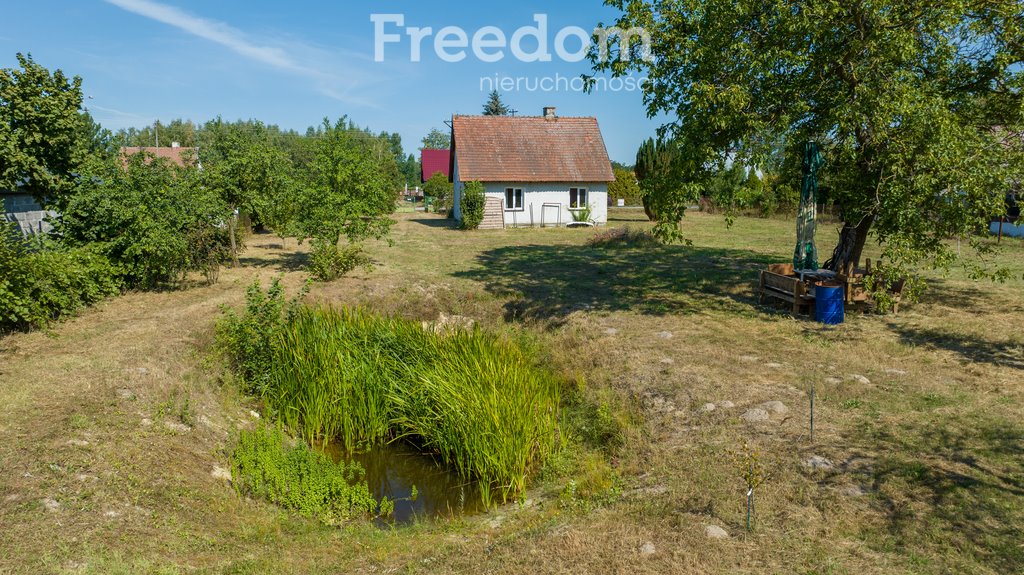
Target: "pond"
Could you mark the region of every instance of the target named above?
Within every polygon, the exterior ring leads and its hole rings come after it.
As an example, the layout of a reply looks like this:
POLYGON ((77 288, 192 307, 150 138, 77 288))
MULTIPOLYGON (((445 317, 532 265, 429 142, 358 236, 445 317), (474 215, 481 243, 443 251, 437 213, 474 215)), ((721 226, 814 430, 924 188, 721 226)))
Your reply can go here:
POLYGON ((454 473, 440 465, 431 457, 421 453, 411 446, 399 443, 374 448, 367 453, 349 453, 339 444, 329 444, 324 450, 336 461, 357 462, 366 470, 366 477, 371 494, 379 500, 385 496, 395 504, 393 517, 388 520, 398 524, 407 524, 419 519, 428 519, 476 514, 488 510, 482 501, 480 492, 475 482, 467 482, 454 473), (413 499, 413 487, 417 495, 413 499))

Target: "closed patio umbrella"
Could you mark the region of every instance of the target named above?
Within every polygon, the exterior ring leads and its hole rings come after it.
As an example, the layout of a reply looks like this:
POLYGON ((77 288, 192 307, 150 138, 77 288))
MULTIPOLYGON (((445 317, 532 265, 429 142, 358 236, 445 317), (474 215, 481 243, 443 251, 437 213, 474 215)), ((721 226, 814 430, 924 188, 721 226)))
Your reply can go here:
POLYGON ((803 177, 801 192, 801 201, 797 224, 797 244, 794 256, 794 268, 798 270, 818 270, 817 252, 815 243, 816 225, 816 211, 818 191, 818 171, 824 162, 817 143, 809 142, 804 147, 802 166, 803 177))

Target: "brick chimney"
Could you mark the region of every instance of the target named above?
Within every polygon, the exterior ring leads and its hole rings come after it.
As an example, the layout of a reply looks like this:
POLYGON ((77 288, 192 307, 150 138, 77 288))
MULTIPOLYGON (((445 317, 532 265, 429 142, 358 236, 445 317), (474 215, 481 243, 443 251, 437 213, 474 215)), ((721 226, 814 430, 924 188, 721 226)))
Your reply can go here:
POLYGON ((557 119, 556 111, 556 107, 549 107, 543 107, 543 118, 550 120, 557 119))

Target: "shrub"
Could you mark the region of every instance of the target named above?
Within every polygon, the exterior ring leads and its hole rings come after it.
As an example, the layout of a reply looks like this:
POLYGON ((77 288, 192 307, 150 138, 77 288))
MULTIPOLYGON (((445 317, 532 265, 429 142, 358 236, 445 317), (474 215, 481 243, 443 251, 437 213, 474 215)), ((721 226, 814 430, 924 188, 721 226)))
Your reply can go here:
POLYGON ((276 278, 265 292, 258 280, 247 289, 245 314, 241 315, 230 309, 226 309, 216 328, 218 346, 226 356, 234 372, 240 377, 247 392, 259 394, 266 388, 273 363, 275 346, 290 317, 295 313, 299 300, 305 295, 305 289, 290 302, 286 300, 280 278, 276 278))
POLYGON ((232 457, 232 480, 240 493, 263 499, 329 525, 337 525, 354 517, 373 514, 379 505, 369 491, 364 470, 357 463, 347 464, 334 462, 328 455, 313 450, 301 441, 291 443, 282 430, 261 425, 250 431, 243 431, 232 457))
POLYGON ((75 313, 83 308, 120 292, 122 285, 119 270, 104 257, 87 249, 30 251, 21 237, 0 229, 0 329, 23 329, 44 327, 50 322, 75 313))
POLYGON ((570 213, 572 218, 574 222, 581 223, 590 222, 591 220, 593 211, 591 206, 588 205, 583 208, 576 210, 572 210, 570 213))
POLYGON ((160 288, 180 282, 188 271, 202 271, 210 279, 216 276, 216 269, 231 243, 226 227, 230 212, 211 189, 202 185, 196 170, 177 166, 142 153, 133 155, 124 166, 117 160, 88 165, 74 193, 63 199, 60 217, 56 224, 56 234, 71 247, 92 246, 121 268, 127 287, 146 289, 160 288))
POLYGON ((466 184, 462 192, 460 206, 462 219, 461 226, 463 230, 473 230, 478 229, 483 220, 486 200, 485 190, 483 184, 478 181, 474 181, 466 184))
POLYGON ((311 258, 309 270, 314 279, 323 282, 329 282, 343 276, 361 266, 369 266, 370 262, 369 258, 363 253, 362 246, 358 244, 350 244, 340 249, 336 242, 314 239, 312 243, 311 258))
POLYGON ((425 196, 435 198, 437 210, 448 210, 452 197, 453 185, 443 173, 439 172, 432 175, 422 188, 425 196))

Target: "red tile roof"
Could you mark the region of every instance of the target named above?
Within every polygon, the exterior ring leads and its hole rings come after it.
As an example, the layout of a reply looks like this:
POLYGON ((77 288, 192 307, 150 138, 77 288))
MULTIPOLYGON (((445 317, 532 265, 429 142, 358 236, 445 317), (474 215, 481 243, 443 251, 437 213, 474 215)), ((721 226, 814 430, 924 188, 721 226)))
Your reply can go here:
POLYGON ((160 158, 167 159, 180 166, 184 167, 195 163, 198 158, 198 148, 184 147, 121 147, 121 153, 123 162, 127 164, 127 157, 143 152, 146 152, 160 158))
POLYGON ((555 117, 453 116, 453 148, 458 166, 459 179, 463 181, 502 182, 610 182, 615 180, 608 154, 597 120, 593 118, 555 117))
POLYGON ((451 152, 447 149, 439 150, 424 149, 421 156, 422 174, 422 181, 425 182, 438 172, 443 173, 446 177, 450 178, 450 156, 451 152))

